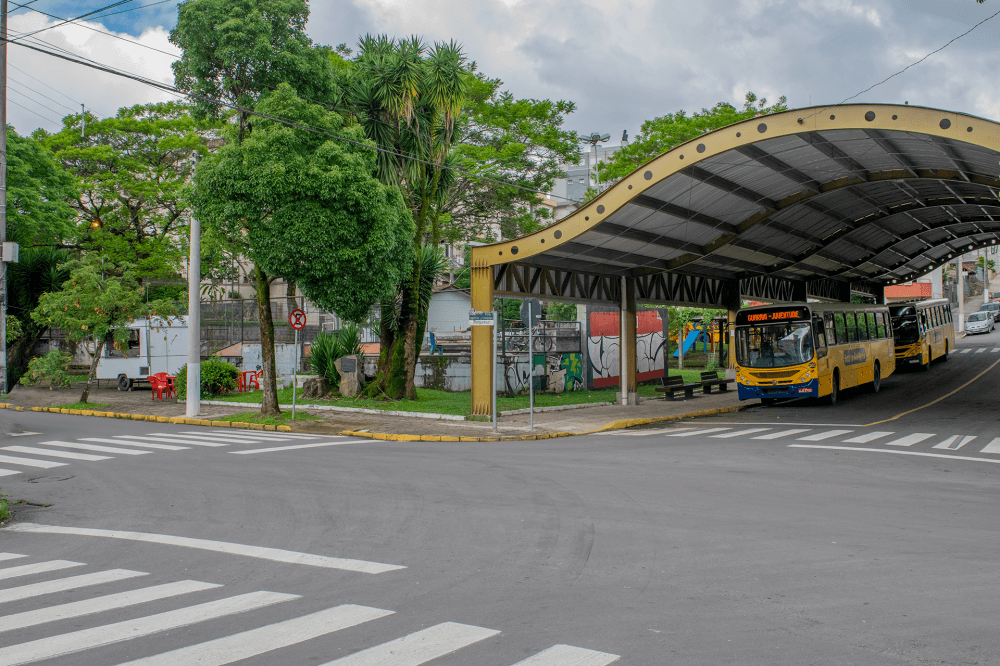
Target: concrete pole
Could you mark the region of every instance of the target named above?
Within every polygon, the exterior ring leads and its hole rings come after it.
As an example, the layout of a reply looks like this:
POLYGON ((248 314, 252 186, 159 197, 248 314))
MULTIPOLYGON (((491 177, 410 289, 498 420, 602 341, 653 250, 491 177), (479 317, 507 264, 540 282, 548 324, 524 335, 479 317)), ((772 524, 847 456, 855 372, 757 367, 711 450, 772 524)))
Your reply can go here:
POLYGON ((199 220, 192 215, 190 223, 190 248, 188 272, 189 291, 187 388, 186 403, 186 414, 188 418, 196 418, 200 413, 200 237, 201 233, 199 220))
POLYGON ((620 390, 619 394, 620 404, 624 405, 628 405, 628 369, 626 345, 627 327, 626 317, 628 316, 628 311, 626 299, 627 289, 626 277, 622 277, 620 283, 621 296, 620 309, 619 359, 620 363, 619 377, 620 381, 620 390))
MULTIPOLYGON (((6 198, 7 158, 6 128, 7 121, 6 106, 7 23, 8 5, 7 0, 0 0, 0 130, 0 200, 0 244, 6 241, 6 198)), ((7 280, 6 261, 0 264, 0 394, 6 394, 8 390, 7 374, 6 323, 7 299, 7 280)))
POLYGON ((957 272, 958 284, 957 291, 959 314, 959 326, 958 331, 959 333, 964 332, 965 328, 964 294, 964 277, 962 255, 960 255, 957 260, 957 272))

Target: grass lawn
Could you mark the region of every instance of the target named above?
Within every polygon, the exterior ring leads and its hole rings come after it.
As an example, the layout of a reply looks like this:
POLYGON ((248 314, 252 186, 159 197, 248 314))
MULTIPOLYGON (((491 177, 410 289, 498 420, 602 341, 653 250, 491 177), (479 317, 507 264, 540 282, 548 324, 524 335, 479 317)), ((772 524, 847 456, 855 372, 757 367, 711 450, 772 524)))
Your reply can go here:
MULTIPOLYGON (((292 422, 291 415, 291 410, 283 412, 280 416, 264 416, 258 413, 252 412, 245 412, 223 417, 213 417, 213 420, 236 422, 265 424, 268 425, 286 425, 292 422)), ((304 412, 296 412, 294 422, 309 420, 318 420, 320 417, 304 412)))
POLYGON ((111 403, 96 403, 90 402, 84 403, 80 402, 71 403, 62 405, 56 405, 56 408, 86 410, 98 410, 109 407, 111 403))
MULTIPOLYGON (((449 392, 438 390, 417 388, 418 400, 384 401, 361 398, 337 398, 333 400, 309 400, 308 404, 327 405, 393 411, 463 415, 468 415, 471 407, 471 392, 449 392)), ((609 402, 614 402, 617 386, 604 389, 565 392, 560 394, 535 393, 535 407, 542 407, 609 402)), ((529 396, 525 394, 512 397, 498 395, 497 401, 500 412, 529 408, 529 396)), ((212 401, 260 403, 262 399, 262 390, 211 397, 212 401)), ((700 369, 684 369, 681 373, 686 383, 700 380, 700 369)), ((292 404, 292 388, 278 389, 279 404, 292 404)), ((653 397, 657 395, 652 385, 641 385, 638 390, 641 397, 653 397)), ((671 370, 671 375, 678 375, 678 370, 671 370)), ((306 404, 304 400, 299 399, 299 404, 306 404)))

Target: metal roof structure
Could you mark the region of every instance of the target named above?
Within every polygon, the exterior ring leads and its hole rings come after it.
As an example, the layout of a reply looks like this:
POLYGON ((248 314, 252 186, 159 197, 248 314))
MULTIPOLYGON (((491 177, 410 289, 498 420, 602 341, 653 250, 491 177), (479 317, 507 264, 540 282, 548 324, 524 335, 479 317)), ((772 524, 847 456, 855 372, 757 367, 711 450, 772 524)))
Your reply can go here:
MULTIPOLYGON (((842 299, 851 289, 873 293, 883 286, 913 279, 974 248, 996 244, 1000 236, 1000 124, 968 115, 915 106, 857 104, 794 110, 760 117, 702 135, 648 162, 568 217, 534 234, 473 250, 473 266, 492 266, 496 292, 584 300, 602 299, 594 280, 637 277, 642 302, 719 302, 718 296, 693 294, 691 283, 681 296, 667 284, 686 277, 708 281, 709 286, 739 280, 742 296, 804 293, 780 285, 809 285, 809 295, 842 299), (666 285, 660 294, 649 276, 666 285)), ((617 300, 611 286, 603 300, 617 300)))

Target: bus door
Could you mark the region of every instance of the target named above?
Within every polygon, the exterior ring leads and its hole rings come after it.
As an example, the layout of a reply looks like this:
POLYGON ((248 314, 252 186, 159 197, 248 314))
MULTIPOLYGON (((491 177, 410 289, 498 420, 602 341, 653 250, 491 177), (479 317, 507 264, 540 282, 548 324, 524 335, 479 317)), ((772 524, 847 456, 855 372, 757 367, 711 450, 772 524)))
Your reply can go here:
MULTIPOLYGON (((823 377, 827 374, 829 369, 828 346, 826 326, 823 318, 817 316, 813 318, 813 329, 815 341, 817 370, 816 377, 823 377)), ((830 326, 832 329, 832 315, 830 321, 830 326)))

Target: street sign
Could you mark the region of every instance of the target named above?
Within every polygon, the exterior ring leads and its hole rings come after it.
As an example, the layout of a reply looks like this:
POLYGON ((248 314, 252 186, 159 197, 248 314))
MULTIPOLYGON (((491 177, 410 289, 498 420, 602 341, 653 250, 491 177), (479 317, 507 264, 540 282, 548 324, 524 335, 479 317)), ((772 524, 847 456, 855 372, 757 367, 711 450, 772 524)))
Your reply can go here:
POLYGON ((494 312, 481 312, 473 310, 470 310, 469 317, 469 326, 494 326, 495 316, 494 312))
POLYGON ((305 327, 307 318, 305 312, 299 308, 294 310, 289 313, 289 323, 292 328, 297 331, 301 330, 305 327))
POLYGON ((531 298, 523 300, 520 310, 521 321, 527 326, 532 327, 538 322, 541 316, 542 310, 540 302, 537 299, 531 298))

